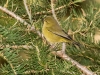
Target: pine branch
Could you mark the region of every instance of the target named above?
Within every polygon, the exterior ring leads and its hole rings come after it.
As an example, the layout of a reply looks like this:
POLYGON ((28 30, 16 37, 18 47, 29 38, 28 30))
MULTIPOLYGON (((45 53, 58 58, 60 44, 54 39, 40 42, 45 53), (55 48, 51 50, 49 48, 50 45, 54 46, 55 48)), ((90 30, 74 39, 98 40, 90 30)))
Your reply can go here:
POLYGON ((14 74, 15 75, 17 75, 17 73, 15 69, 14 70, 15 66, 12 66, 14 65, 10 62, 9 61, 4 55, 4 54, 0 52, 0 56, 4 58, 3 59, 7 61, 9 64, 14 74))
POLYGON ((0 5, 0 10, 1 10, 11 16, 18 20, 22 23, 24 23, 24 25, 29 25, 29 26, 31 25, 26 22, 20 17, 14 13, 5 8, 1 6, 0 5))
MULTIPOLYGON (((84 74, 89 75, 96 75, 96 74, 89 70, 85 67, 80 64, 76 61, 71 58, 65 53, 65 49, 66 49, 64 42, 62 45, 62 50, 61 51, 53 52, 52 51, 53 54, 58 56, 65 60, 69 61, 83 72, 84 74)), ((58 23, 59 24, 60 24, 57 19, 56 16, 55 11, 53 6, 54 4, 54 0, 51 0, 51 7, 53 16, 58 23)))
POLYGON ((76 61, 74 60, 66 54, 61 51, 57 51, 57 52, 54 51, 51 53, 59 57, 60 57, 65 60, 70 62, 78 68, 86 75, 98 75, 89 70, 84 66, 80 64, 76 61))
MULTIPOLYGON (((59 11, 67 7, 70 7, 72 5, 76 4, 76 3, 79 3, 79 2, 84 2, 85 0, 80 0, 81 1, 71 2, 68 5, 62 5, 62 6, 55 8, 55 10, 52 10, 52 9, 47 11, 41 11, 41 12, 37 12, 37 13, 35 13, 34 15, 45 15, 45 14, 52 14, 52 11, 54 11, 56 12, 59 11)), ((51 5, 51 7, 54 6, 57 1, 55 0, 52 1, 53 2, 53 5, 51 5)), ((85 13, 83 12, 85 16, 85 13)), ((83 11, 83 10, 82 10, 83 11)))
MULTIPOLYGON (((15 64, 15 60, 17 60, 17 57, 13 56, 13 54, 11 51, 10 53, 11 49, 8 53, 5 49, 4 51, 5 55, 1 56, 5 59, 4 57, 6 57, 6 58, 9 63, 10 67, 6 68, 9 69, 11 69, 9 72, 12 71, 14 75, 15 74, 16 74, 20 75, 18 73, 30 74, 35 73, 33 74, 38 74, 42 73, 43 74, 47 73, 51 75, 50 72, 51 72, 56 75, 56 73, 61 73, 65 75, 67 73, 72 74, 71 70, 72 71, 73 71, 73 74, 77 74, 81 72, 82 70, 83 74, 92 75, 96 75, 95 73, 87 69, 88 65, 86 68, 85 66, 80 64, 76 61, 72 59, 72 58, 68 56, 70 54, 70 50, 68 55, 64 53, 66 48, 65 44, 62 45, 62 51, 53 51, 52 54, 61 58, 65 60, 66 60, 67 61, 62 61, 60 62, 58 61, 60 61, 59 59, 55 59, 45 51, 48 51, 47 43, 44 49, 44 43, 41 44, 41 42, 37 40, 38 36, 41 37, 41 35, 40 31, 37 30, 34 25, 32 26, 24 20, 19 16, 5 8, 1 6, 0 5, 0 10, 6 13, 17 20, 18 20, 15 24, 19 23, 18 22, 18 21, 24 24, 25 25, 27 25, 29 33, 31 31, 34 33, 37 33, 38 35, 31 35, 37 37, 36 38, 36 40, 33 40, 34 37, 31 38, 30 36, 32 36, 29 34, 28 35, 29 37, 24 38, 24 43, 21 45, 16 45, 16 43, 13 39, 12 41, 8 39, 11 42, 6 42, 7 38, 5 37, 10 38, 10 36, 13 36, 13 32, 12 35, 8 35, 15 29, 17 28, 17 25, 14 29, 10 27, 13 30, 11 31, 7 31, 7 28, 3 29, 5 30, 0 29, 0 31, 2 30, 3 32, 0 32, 1 33, 3 33, 0 35, 4 35, 2 40, 0 37, 0 49, 3 50, 5 48, 10 48, 15 50, 16 51, 18 49, 25 49, 30 51, 30 59, 32 60, 28 60, 27 65, 24 66, 23 63, 24 63, 23 61, 21 66, 21 64, 16 62, 17 64, 18 65, 13 65, 15 64), (70 66, 69 62, 66 68, 65 64, 61 63, 61 62, 65 62, 68 61, 72 63, 70 69, 68 66, 70 66), (77 68, 80 70, 74 71, 72 70, 77 68), (34 43, 31 45, 27 45, 26 43, 30 44, 32 42, 34 43), (60 65, 65 67, 57 68, 60 65), (54 72, 50 71, 52 70, 56 70, 54 72), (77 67, 73 67, 74 64, 77 67), (26 68, 27 68, 27 70, 23 70, 26 68), (29 39, 28 40, 28 41, 25 40, 29 39), (13 59, 13 60, 10 59, 14 58, 13 59), (49 62, 50 64, 50 65, 48 64, 49 62), (48 58, 51 57, 53 58, 48 58), (59 65, 58 64, 58 62, 59 62, 59 65), (63 68, 63 72, 62 69, 62 68, 63 68), (52 66, 54 67, 51 67, 52 66)), ((82 56, 82 58, 86 57, 85 61, 78 58, 77 59, 81 60, 83 62, 87 62, 83 64, 89 64, 89 68, 90 68, 97 73, 99 73, 99 48, 97 52, 96 49, 90 49, 90 47, 89 46, 89 50, 84 50, 84 55, 80 54, 82 53, 74 55, 71 53, 72 56, 82 56), (88 59, 87 61, 88 57, 89 58, 89 62, 88 63, 88 59), (94 54, 91 53, 93 50, 94 54), (95 64, 93 65, 91 65, 91 63, 95 64), (90 55, 90 56, 87 55, 91 54, 90 55), (92 57, 93 54, 93 59, 92 57), (90 52, 87 52, 88 51, 90 52), (92 62, 91 61, 92 59, 92 62)), ((41 18, 43 14, 44 15, 49 13, 50 14, 54 14, 55 17, 58 22, 59 22, 56 17, 55 11, 56 13, 60 13, 58 12, 56 12, 68 7, 71 5, 78 5, 75 3, 79 3, 76 1, 84 1, 82 0, 74 0, 74 2, 70 1, 68 5, 63 5, 57 8, 54 7, 54 6, 56 2, 53 2, 58 0, 51 0, 52 4, 51 10, 46 11, 42 10, 40 11, 42 12, 33 13, 35 14, 36 18, 39 14, 41 18)), ((24 9, 25 7, 26 11, 26 14, 28 14, 28 16, 31 22, 31 14, 28 6, 25 1, 24 9)), ((100 17, 98 17, 99 12, 98 11, 96 16, 92 18, 95 18, 93 19, 89 19, 89 25, 92 26, 93 23, 94 25, 94 20, 95 20, 100 17)), ((81 29, 77 30, 74 32, 72 33, 74 34, 78 33, 84 36, 83 38, 87 35, 83 33, 82 34, 81 29)), ((1 69, 0 68, 0 73, 1 71, 2 70, 4 73, 4 71, 8 72, 7 70, 6 71, 4 66, 4 69, 1 69)), ((83 14, 85 17, 87 16, 83 9, 83 14)), ((22 34, 18 36, 20 36, 25 32, 18 32, 22 34)), ((17 37, 16 38, 17 39, 21 38, 16 36, 13 38, 17 37)), ((2 18, 4 17, 6 18, 3 14, 2 18)), ((40 23, 36 22, 40 25, 40 23)), ((8 22, 5 24, 9 24, 8 22)), ((1 27, 5 27, 7 26, 3 26, 1 27)), ((26 31, 24 30, 22 29, 22 31, 26 31)), ((21 42, 19 41, 17 40, 17 42, 21 42)), ((75 53, 74 51, 73 49, 73 53, 75 53)), ((19 8, 18 5, 17 8, 19 8)), ((86 27, 82 28, 85 29, 85 28, 86 27)), ((18 28, 17 31, 19 31, 18 28)), ((39 1, 41 0, 36 0, 39 1)), ((84 19, 87 21, 85 18, 84 19)), ((57 74, 60 75, 62 74, 57 74)), ((43 0, 45 1, 47 0, 43 0)), ((88 26, 88 22, 87 25, 88 26)), ((89 30, 91 29, 87 29, 89 30)), ((16 33, 14 34, 16 35, 16 33)), ((25 35, 27 35, 26 33, 25 35)), ((0 52, 1 54, 1 50, 0 52)), ((34 11, 34 8, 33 9, 34 11)), ((85 25, 85 22, 84 23, 85 25)))
POLYGON ((36 30, 34 26, 32 26, 24 20, 19 16, 5 8, 1 6, 0 5, 0 10, 1 10, 6 13, 12 17, 13 17, 17 20, 24 24, 24 25, 28 25, 27 26, 29 30, 29 31, 36 32, 39 36, 40 38, 41 36, 41 35, 40 31, 36 30))
POLYGON ((0 74, 3 74, 1 73, 5 74, 7 70, 8 72, 8 74, 11 75, 13 72, 14 75, 18 75, 23 73, 23 71, 24 73, 27 68, 28 67, 24 67, 27 65, 23 62, 23 64, 21 60, 20 62, 20 58, 16 52, 18 51, 10 50, 10 48, 8 47, 6 48, 5 48, 1 51, 0 52, 0 57, 2 57, 7 63, 8 66, 9 64, 9 68, 7 67, 2 67, 5 69, 1 71, 0 74), (2 71, 6 70, 5 71, 5 72, 2 71))

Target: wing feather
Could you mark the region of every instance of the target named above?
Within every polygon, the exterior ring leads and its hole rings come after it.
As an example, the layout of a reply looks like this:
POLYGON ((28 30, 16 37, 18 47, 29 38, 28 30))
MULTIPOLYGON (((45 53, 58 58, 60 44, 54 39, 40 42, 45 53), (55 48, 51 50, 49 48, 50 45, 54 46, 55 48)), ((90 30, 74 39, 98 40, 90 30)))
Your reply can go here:
POLYGON ((68 40, 74 40, 63 30, 60 29, 60 30, 57 29, 57 31, 54 31, 55 29, 52 29, 50 30, 50 29, 47 28, 48 31, 52 32, 54 34, 64 38, 68 40), (52 30, 52 31, 51 30, 52 30))

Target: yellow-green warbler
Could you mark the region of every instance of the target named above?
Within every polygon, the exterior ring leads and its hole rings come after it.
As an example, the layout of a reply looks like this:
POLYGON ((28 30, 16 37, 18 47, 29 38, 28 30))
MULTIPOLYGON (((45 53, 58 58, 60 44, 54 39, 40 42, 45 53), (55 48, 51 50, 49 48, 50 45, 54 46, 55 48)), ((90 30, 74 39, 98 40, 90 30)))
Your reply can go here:
POLYGON ((54 18, 53 16, 47 16, 46 18, 45 16, 44 22, 43 29, 42 27, 42 32, 47 41, 51 43, 51 44, 56 43, 65 42, 69 42, 74 44, 78 44, 76 45, 80 44, 76 42, 65 32, 64 32, 57 22, 54 18))

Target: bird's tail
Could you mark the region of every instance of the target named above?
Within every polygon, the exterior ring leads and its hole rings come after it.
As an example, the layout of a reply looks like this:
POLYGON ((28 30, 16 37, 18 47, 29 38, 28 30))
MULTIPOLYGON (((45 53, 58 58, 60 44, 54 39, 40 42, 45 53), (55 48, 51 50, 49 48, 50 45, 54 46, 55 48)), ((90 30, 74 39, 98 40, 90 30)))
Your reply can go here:
POLYGON ((76 47, 81 49, 85 47, 80 43, 75 41, 74 40, 72 44, 76 47))

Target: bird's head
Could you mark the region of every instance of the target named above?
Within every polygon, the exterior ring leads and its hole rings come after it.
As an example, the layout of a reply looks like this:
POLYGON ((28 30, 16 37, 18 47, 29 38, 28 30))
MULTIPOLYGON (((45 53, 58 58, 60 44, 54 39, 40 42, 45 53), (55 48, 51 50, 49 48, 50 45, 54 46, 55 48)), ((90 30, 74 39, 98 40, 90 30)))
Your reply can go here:
POLYGON ((46 27, 50 27, 56 24, 57 23, 53 16, 46 16, 44 19, 44 24, 46 27))

